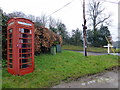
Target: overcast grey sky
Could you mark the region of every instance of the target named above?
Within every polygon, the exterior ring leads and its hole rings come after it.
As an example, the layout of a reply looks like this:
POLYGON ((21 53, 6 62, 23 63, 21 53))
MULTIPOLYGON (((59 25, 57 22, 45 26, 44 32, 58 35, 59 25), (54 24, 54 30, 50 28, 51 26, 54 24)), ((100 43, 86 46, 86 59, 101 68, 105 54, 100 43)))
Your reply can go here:
MULTIPOLYGON (((21 11, 26 14, 31 14, 37 16, 41 16, 39 15, 44 14, 48 15, 60 8, 69 2, 72 1, 72 0, 0 0, 0 7, 5 11, 3 12, 10 13, 14 11, 21 11)), ((82 30, 83 17, 82 14, 82 0, 73 0, 74 1, 66 7, 61 10, 58 12, 53 14, 52 17, 57 19, 61 19, 64 24, 66 25, 68 32, 71 32, 72 29, 80 28, 78 29, 82 30)), ((112 21, 111 26, 110 25, 109 29, 112 35, 114 41, 115 40, 116 42, 118 35, 118 5, 113 3, 107 2, 105 2, 104 5, 104 6, 106 9, 106 13, 112 13, 112 18, 111 16, 112 21)), ((118 2, 120 0, 106 0, 104 1, 118 2)), ((86 7, 87 5, 89 0, 86 0, 86 7)), ((87 11, 87 8, 86 9, 87 11)))

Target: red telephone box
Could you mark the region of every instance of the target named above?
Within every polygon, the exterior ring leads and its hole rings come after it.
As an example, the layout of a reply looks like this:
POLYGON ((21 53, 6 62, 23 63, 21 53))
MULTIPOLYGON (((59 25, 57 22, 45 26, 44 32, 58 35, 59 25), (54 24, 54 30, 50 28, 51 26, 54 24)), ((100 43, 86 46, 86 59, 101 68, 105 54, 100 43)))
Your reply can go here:
POLYGON ((7 32, 7 64, 8 72, 15 75, 22 75, 27 74, 33 72, 34 68, 34 23, 31 21, 27 19, 23 18, 19 18, 15 17, 17 18, 13 18, 9 20, 8 19, 7 25, 8 23, 7 32))

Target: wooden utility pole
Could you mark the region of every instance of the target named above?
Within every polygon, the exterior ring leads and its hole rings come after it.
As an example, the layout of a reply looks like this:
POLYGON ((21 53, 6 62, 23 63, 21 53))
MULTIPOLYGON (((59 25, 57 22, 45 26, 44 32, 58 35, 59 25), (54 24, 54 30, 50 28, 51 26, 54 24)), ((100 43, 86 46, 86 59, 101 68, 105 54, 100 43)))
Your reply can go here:
POLYGON ((86 25, 85 12, 85 0, 83 0, 83 18, 84 24, 82 25, 83 27, 83 32, 84 44, 83 48, 84 46, 84 56, 87 56, 87 47, 86 34, 86 29, 87 29, 86 25))

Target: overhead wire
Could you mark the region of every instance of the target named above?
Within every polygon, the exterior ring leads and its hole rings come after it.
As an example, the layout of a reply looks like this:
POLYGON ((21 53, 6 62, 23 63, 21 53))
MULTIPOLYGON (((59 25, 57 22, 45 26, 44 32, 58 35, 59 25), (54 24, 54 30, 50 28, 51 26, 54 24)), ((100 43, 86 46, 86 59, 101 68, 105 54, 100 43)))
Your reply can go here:
POLYGON ((119 4, 119 2, 108 1, 106 0, 102 0, 102 1, 111 3, 115 4, 119 4))
POLYGON ((69 2, 60 8, 55 11, 49 15, 48 16, 48 17, 56 13, 64 8, 72 3, 74 0, 73 0, 69 2))
MULTIPOLYGON (((60 8, 48 15, 48 17, 56 13, 64 8, 72 3, 74 0, 73 0, 69 2, 60 8)), ((112 3, 115 4, 120 4, 117 2, 115 2, 104 0, 101 1, 112 3)), ((81 2, 82 5, 82 0, 80 0, 81 2)))
MULTIPOLYGON (((74 0, 73 0, 69 2, 60 8, 53 12, 49 15, 48 16, 48 17, 54 14, 55 13, 56 13, 64 8, 72 3, 74 0)), ((115 4, 119 4, 119 2, 115 2, 104 0, 101 1, 112 3, 115 4)), ((80 0, 82 5, 82 2, 83 4, 82 0, 80 0)))

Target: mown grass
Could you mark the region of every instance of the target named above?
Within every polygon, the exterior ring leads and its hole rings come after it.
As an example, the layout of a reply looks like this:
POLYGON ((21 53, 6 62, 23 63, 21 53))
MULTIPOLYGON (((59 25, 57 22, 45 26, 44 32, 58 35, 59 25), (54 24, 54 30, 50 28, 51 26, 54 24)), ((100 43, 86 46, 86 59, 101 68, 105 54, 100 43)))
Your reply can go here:
POLYGON ((120 48, 116 49, 115 51, 120 53, 120 48))
POLYGON ((45 54, 40 54, 39 56, 35 56, 35 71, 32 73, 21 76, 16 76, 12 75, 7 72, 6 68, 3 68, 3 84, 2 82, 3 88, 36 88, 51 87, 55 85, 60 83, 60 82, 64 80, 66 81, 70 79, 75 78, 86 75, 90 74, 94 74, 102 71, 108 68, 110 68, 118 65, 118 57, 116 56, 111 55, 93 56, 84 57, 83 54, 77 52, 71 51, 64 51, 61 53, 57 53, 57 55, 45 54))
MULTIPOLYGON (((68 45, 64 45, 63 44, 62 49, 72 50, 83 51, 83 47, 81 46, 68 45)), ((88 51, 92 52, 96 52, 107 53, 107 48, 101 47, 103 48, 95 47, 88 47, 87 50, 88 51)), ((116 53, 119 52, 120 52, 120 49, 117 50, 113 49, 116 53)), ((111 52, 113 53, 112 49, 111 52)))

